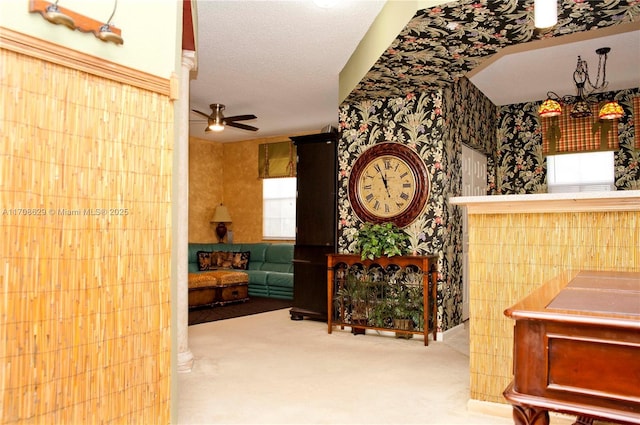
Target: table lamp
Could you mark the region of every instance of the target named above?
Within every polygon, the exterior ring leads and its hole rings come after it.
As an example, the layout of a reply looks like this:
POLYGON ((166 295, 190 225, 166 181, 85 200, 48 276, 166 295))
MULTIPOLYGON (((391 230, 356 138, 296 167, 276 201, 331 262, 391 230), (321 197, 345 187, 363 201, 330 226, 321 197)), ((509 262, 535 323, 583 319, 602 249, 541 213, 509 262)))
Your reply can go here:
POLYGON ((231 223, 231 218, 228 211, 227 207, 221 204, 215 209, 214 215, 211 221, 213 223, 217 222, 216 233, 219 239, 219 243, 223 243, 224 238, 227 233, 227 228, 225 223, 231 223))

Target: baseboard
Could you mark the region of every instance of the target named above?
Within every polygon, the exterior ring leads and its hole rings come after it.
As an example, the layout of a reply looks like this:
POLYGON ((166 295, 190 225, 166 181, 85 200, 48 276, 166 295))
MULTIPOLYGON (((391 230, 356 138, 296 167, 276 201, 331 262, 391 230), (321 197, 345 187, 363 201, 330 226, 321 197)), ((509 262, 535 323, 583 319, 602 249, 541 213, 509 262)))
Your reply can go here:
POLYGON ((436 341, 444 341, 446 335, 452 332, 456 331, 460 328, 464 328, 464 327, 468 326, 468 322, 464 322, 459 324, 453 327, 448 329, 445 331, 437 331, 436 336, 436 341))

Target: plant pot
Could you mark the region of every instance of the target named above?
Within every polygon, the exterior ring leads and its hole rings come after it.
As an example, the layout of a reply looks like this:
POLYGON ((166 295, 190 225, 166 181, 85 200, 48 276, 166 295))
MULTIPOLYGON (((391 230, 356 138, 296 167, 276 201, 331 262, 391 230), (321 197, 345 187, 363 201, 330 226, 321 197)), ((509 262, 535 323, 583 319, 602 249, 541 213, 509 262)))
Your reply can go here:
POLYGON ((404 330, 411 331, 414 329, 412 319, 393 319, 393 324, 394 326, 396 338, 402 338, 409 339, 413 338, 413 333, 409 332, 402 332, 397 330, 404 330))
POLYGON ((351 330, 352 334, 357 335, 364 335, 366 330, 367 323, 367 319, 352 319, 351 324, 351 330))

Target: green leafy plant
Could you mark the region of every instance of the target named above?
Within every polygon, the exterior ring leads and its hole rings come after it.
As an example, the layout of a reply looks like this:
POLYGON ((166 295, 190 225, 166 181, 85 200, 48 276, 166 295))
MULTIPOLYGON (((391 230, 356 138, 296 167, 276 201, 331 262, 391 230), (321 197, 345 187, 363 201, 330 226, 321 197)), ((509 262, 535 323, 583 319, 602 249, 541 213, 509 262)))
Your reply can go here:
POLYGON ((344 281, 336 292, 335 300, 341 312, 347 313, 348 317, 347 321, 353 325, 356 324, 367 325, 369 317, 378 297, 377 290, 378 284, 363 276, 357 276, 348 272, 344 281))
POLYGON ((361 255, 362 260, 368 259, 372 260, 378 257, 385 256, 391 257, 398 255, 402 255, 407 252, 408 237, 407 234, 393 223, 389 222, 379 224, 365 223, 358 231, 356 235, 356 247, 361 255))

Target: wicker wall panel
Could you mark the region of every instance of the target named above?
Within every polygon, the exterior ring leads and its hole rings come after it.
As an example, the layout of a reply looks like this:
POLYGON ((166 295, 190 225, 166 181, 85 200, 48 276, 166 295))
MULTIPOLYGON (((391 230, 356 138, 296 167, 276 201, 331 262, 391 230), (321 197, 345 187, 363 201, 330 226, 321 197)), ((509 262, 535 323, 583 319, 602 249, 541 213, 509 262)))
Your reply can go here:
POLYGON ((623 212, 501 214, 469 215, 470 241, 470 358, 470 374, 471 398, 484 401, 507 403, 501 394, 512 379, 513 321, 504 316, 504 310, 519 301, 544 283, 566 270, 603 270, 640 271, 640 211, 623 212))
POLYGON ((170 419, 170 386, 171 186, 173 137, 173 107, 167 96, 0 48, 0 92, 0 248, 0 423, 168 423, 170 419))

